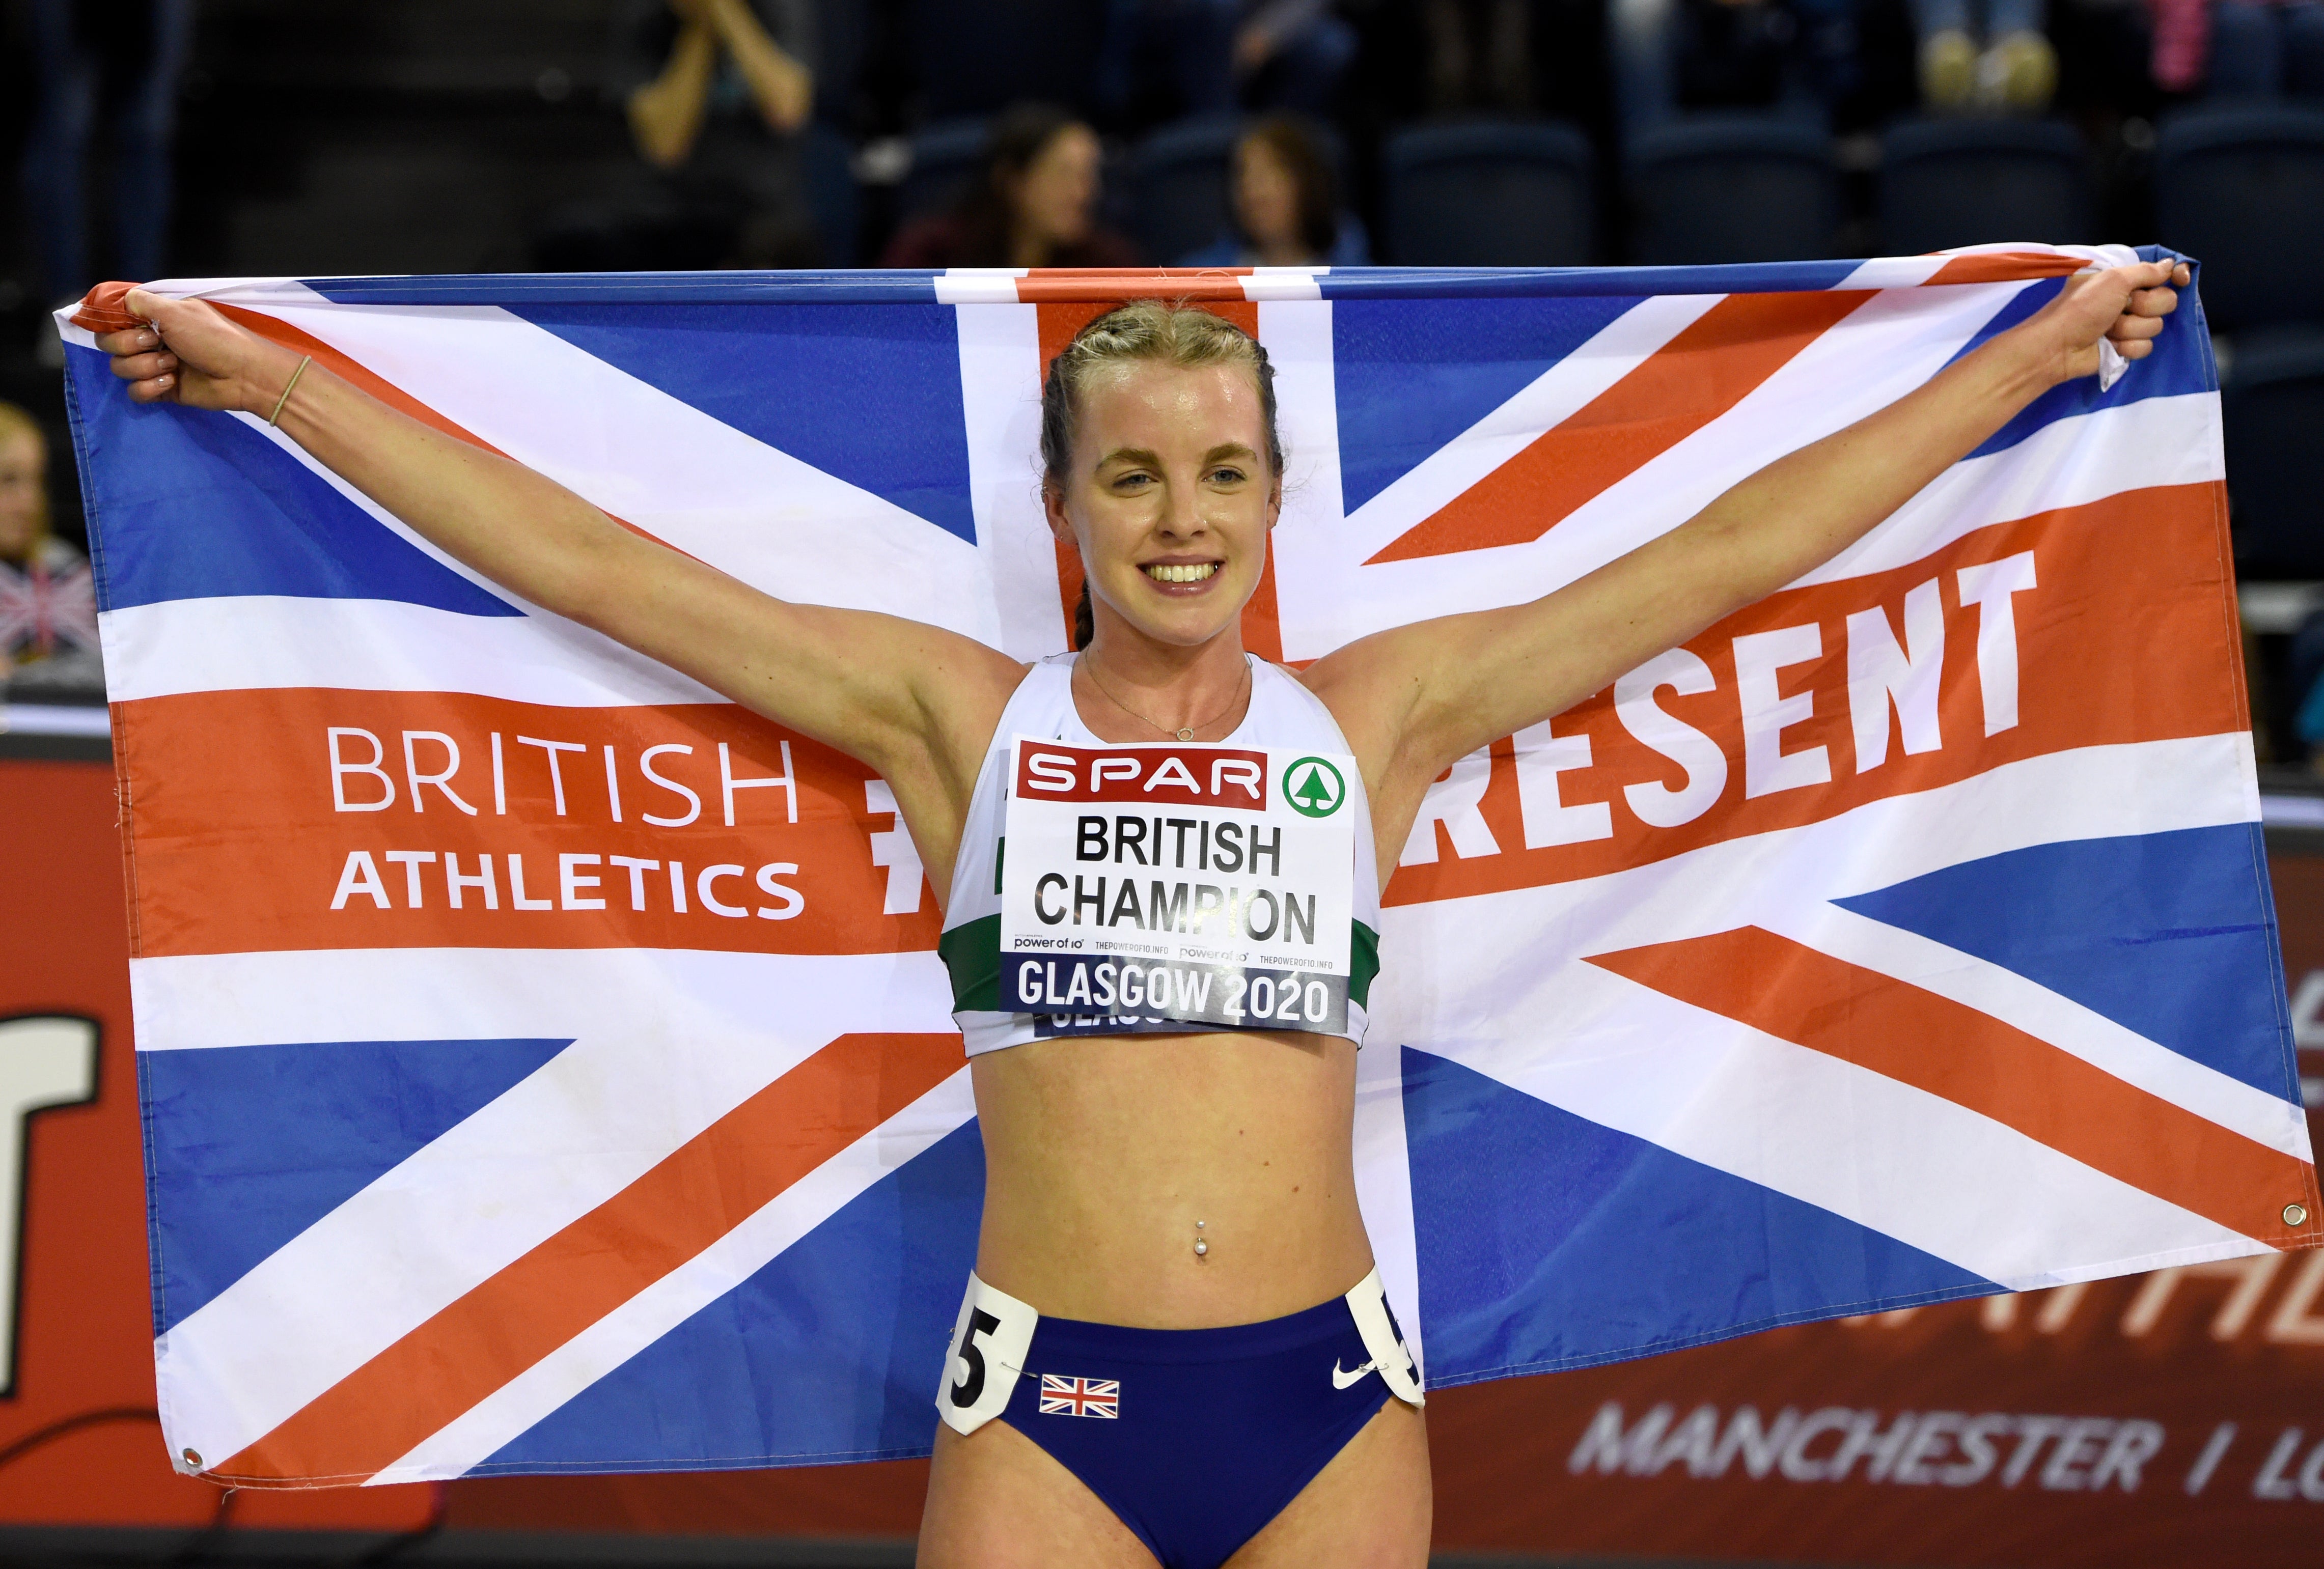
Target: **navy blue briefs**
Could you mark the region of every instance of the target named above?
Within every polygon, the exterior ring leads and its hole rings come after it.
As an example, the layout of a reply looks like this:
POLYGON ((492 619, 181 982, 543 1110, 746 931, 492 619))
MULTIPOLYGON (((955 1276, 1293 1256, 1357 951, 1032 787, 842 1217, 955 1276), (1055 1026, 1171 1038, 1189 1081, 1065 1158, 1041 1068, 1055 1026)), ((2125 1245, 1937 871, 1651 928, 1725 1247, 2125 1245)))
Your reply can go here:
POLYGON ((1345 1298, 1337 1298, 1299 1313, 1258 1324, 1187 1330, 1150 1330, 1040 1317, 1002 1418, 1087 1484, 1167 1569, 1217 1569, 1286 1507, 1390 1398, 1345 1298))

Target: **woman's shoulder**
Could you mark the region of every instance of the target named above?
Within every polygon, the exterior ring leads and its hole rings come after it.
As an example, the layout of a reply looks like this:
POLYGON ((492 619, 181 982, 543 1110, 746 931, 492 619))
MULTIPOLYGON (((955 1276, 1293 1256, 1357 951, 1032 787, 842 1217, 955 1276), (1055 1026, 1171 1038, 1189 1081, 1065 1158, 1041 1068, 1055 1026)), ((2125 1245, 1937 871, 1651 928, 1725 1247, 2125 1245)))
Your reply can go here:
POLYGON ((1279 713, 1286 711, 1310 720, 1321 717, 1338 729, 1338 720, 1330 703, 1312 685, 1304 669, 1253 656, 1255 693, 1264 691, 1279 713))

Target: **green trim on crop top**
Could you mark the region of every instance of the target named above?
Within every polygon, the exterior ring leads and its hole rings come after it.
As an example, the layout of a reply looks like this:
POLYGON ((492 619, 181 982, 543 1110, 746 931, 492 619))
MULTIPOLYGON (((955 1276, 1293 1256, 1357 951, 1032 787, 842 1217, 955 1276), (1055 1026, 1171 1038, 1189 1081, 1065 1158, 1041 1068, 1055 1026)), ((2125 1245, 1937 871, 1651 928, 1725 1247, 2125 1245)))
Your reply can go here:
MULTIPOLYGON (((1034 665, 1008 703, 981 769, 964 829, 938 950, 951 977, 955 1017, 972 1055, 1040 1039, 1032 1014, 1003 1008, 1000 983, 1000 899, 1010 742, 1017 737, 1050 739, 1084 746, 1104 745, 1080 720, 1070 692, 1074 655, 1055 656, 1034 665)), ((1237 729, 1213 745, 1280 747, 1346 756, 1350 748, 1328 710, 1288 673, 1248 655, 1253 674, 1250 707, 1237 729)), ((1360 777, 1349 779, 1349 805, 1355 813, 1353 888, 1347 1039, 1361 1042, 1370 986, 1379 970, 1379 882, 1368 803, 1360 777)), ((1116 1032, 1080 1029, 1074 1033, 1132 1032, 1127 1022, 1116 1032)), ((1187 1032, 1218 1029, 1222 1026, 1189 1023, 1187 1032)))

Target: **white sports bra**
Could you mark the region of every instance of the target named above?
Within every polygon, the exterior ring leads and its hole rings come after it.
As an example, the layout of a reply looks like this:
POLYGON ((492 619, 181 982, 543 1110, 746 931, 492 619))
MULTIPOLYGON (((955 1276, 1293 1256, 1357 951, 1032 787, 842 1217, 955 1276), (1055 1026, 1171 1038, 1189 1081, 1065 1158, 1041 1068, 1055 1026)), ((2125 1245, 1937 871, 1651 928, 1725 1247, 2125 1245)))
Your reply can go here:
MULTIPOLYGON (((1001 878, 1013 741, 1019 737, 1091 748, 1107 747, 1079 718, 1070 687, 1074 654, 1060 654, 1037 663, 1014 693, 1001 718, 974 787, 957 855, 938 949, 949 972, 954 996, 954 1015, 971 1055, 1062 1034, 1201 1032, 1223 1028, 1283 1028, 1275 1023, 1227 1024, 1084 1018, 1074 1020, 1006 1010, 1001 987, 1001 878)), ((1318 699, 1280 667, 1247 655, 1253 674, 1248 712, 1232 734, 1207 746, 1287 748, 1343 756, 1350 750, 1335 720, 1318 699)), ((1347 806, 1353 811, 1352 913, 1344 1037, 1360 1043, 1365 1029, 1369 986, 1378 969, 1379 881, 1368 804, 1360 777, 1346 780, 1347 806)))

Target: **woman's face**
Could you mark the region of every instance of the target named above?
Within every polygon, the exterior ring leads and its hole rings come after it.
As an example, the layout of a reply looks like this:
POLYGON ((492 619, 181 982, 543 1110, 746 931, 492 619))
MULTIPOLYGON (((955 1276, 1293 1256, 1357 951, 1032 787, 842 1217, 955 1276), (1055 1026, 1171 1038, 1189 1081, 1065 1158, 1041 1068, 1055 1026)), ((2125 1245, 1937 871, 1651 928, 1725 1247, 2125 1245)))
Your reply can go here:
POLYGON ((32 433, 21 431, 0 436, 0 558, 22 560, 30 549, 44 507, 45 445, 32 433))
POLYGON ((1233 627, 1264 573, 1268 537, 1280 507, 1280 480, 1270 469, 1257 385, 1248 367, 1226 365, 1188 370, 1137 361, 1102 369, 1084 388, 1072 473, 1063 491, 1047 492, 1051 528, 1079 546, 1101 627, 1108 609, 1157 642, 1195 647, 1233 627))
POLYGON ((1243 142, 1238 151, 1234 195, 1238 216, 1252 244, 1263 250, 1300 244, 1297 187, 1295 178, 1277 153, 1264 142, 1250 138, 1243 142))
POLYGON ((1070 244, 1085 238, 1092 225, 1092 214, 1099 188, 1100 146, 1093 132, 1075 124, 1058 132, 1039 151, 1013 184, 1011 194, 1019 224, 1053 244, 1070 244))

